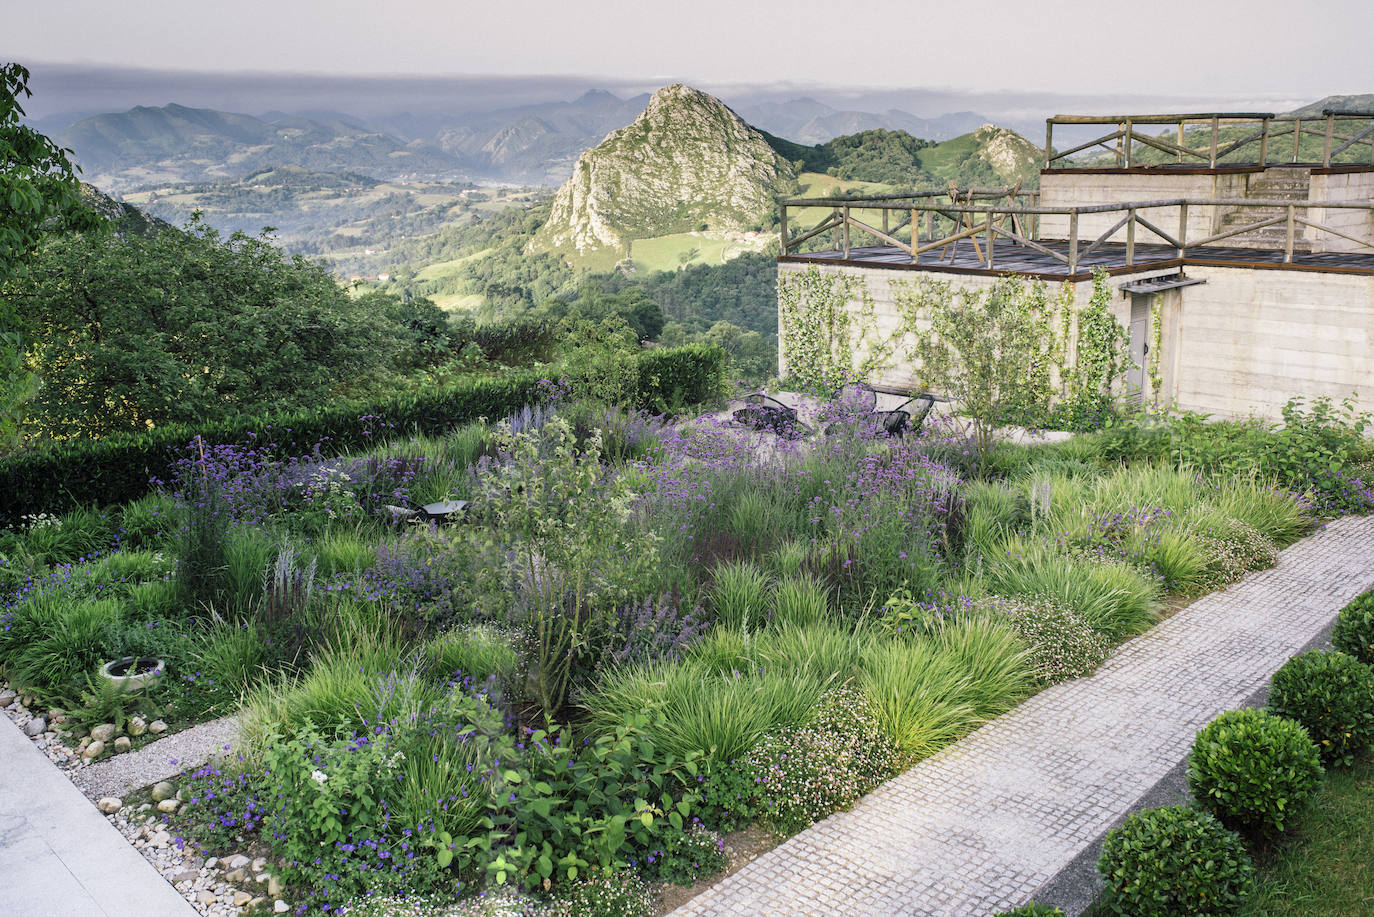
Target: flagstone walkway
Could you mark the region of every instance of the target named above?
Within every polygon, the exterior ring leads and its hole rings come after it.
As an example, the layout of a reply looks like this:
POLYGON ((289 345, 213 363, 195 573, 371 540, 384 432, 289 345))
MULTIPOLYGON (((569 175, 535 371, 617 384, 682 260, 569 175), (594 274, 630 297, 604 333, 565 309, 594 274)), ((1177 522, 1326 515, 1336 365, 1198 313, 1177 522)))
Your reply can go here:
POLYGON ((1198 600, 1149 632, 1124 644, 1092 677, 1054 686, 884 785, 849 811, 833 815, 762 856, 676 910, 673 917, 817 915, 982 917, 1024 903, 1111 827, 1186 756, 1197 730, 1223 711, 1242 705, 1294 654, 1323 634, 1349 599, 1374 586, 1374 518, 1345 518, 1282 552, 1277 566, 1198 600))

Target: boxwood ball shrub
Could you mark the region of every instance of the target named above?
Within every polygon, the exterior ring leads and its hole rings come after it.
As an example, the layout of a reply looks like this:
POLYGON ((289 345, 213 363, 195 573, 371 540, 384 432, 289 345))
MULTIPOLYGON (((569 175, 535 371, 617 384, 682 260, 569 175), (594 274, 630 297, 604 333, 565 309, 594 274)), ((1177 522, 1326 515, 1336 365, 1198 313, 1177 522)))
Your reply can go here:
POLYGON ((1374 744, 1374 671, 1347 653, 1312 650, 1291 659, 1274 675, 1269 704, 1271 711, 1299 722, 1318 745, 1323 762, 1330 766, 1351 766, 1358 753, 1374 744))
POLYGON ((1198 803, 1213 812, 1228 827, 1251 830, 1264 834, 1282 832, 1286 821, 1303 808, 1318 792, 1324 775, 1317 746, 1299 724, 1263 709, 1240 709, 1223 713, 1199 732, 1188 758, 1188 783, 1198 803))
POLYGON ((1353 656, 1366 666, 1374 666, 1374 589, 1359 596, 1341 610, 1332 638, 1335 649, 1353 656))
POLYGON ((1225 915, 1238 913, 1252 890, 1256 872, 1239 835, 1223 826, 1211 813, 1189 807, 1173 806, 1137 812, 1108 834, 1097 867, 1107 882, 1102 901, 1105 912, 1126 917, 1180 917, 1184 915, 1225 915))

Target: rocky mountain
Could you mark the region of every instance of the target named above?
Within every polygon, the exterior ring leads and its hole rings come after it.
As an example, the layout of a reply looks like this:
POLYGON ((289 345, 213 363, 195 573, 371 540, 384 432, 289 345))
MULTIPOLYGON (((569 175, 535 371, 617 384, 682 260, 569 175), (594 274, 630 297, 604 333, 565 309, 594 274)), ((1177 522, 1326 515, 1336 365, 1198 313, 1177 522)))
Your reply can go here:
POLYGON ((1319 117, 1324 110, 1365 112, 1374 113, 1374 93, 1362 93, 1364 94, 1331 95, 1297 109, 1287 114, 1300 117, 1319 117))
POLYGON ((768 223, 776 196, 795 181, 794 166, 772 148, 764 137, 715 97, 677 83, 663 88, 652 95, 645 110, 630 125, 614 132, 577 159, 572 176, 556 193, 549 219, 534 238, 531 248, 585 253, 591 249, 624 249, 630 240, 698 230, 748 230, 768 223))
POLYGON ((159 108, 139 106, 123 113, 98 115, 78 121, 55 138, 64 146, 73 149, 87 179, 115 191, 151 181, 196 181, 235 177, 260 169, 289 164, 320 171, 355 171, 383 178, 410 175, 430 176, 455 173, 459 163, 444 151, 423 143, 406 143, 393 136, 341 121, 319 121, 299 116, 287 116, 270 121, 245 115, 171 104, 159 108))

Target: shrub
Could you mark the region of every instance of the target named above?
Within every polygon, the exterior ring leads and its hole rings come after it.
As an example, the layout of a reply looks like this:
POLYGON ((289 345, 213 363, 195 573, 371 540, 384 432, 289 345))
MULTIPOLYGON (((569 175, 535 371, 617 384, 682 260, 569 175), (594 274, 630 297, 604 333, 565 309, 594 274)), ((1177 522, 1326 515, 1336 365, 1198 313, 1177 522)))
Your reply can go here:
POLYGON ((1027 664, 1036 682, 1042 685, 1050 685, 1091 674, 1110 655, 1110 645, 1105 637, 1096 631, 1079 615, 1068 607, 1048 599, 994 599, 987 603, 993 613, 1001 617, 1030 648, 1027 664))
POLYGON ((855 687, 847 685, 830 691, 822 698, 813 716, 799 728, 770 734, 747 756, 744 767, 757 776, 762 818, 787 836, 841 809, 847 808, 895 772, 896 748, 883 734, 864 694, 855 687))
POLYGON ((728 863, 723 841, 719 834, 706 828, 698 816, 693 816, 689 830, 668 833, 661 848, 650 852, 643 861, 631 864, 638 867, 642 873, 660 882, 668 882, 686 886, 722 870, 728 863))
POLYGON ((1239 835, 1226 828, 1209 813, 1177 805, 1134 813, 1107 835, 1097 868, 1107 881, 1102 903, 1108 912, 1126 917, 1170 917, 1235 914, 1243 906, 1253 887, 1255 871, 1239 835))
POLYGON ((678 595, 668 594, 655 599, 629 603, 617 610, 610 632, 603 637, 603 663, 620 664, 642 664, 676 660, 703 635, 705 630, 700 606, 688 608, 678 595))
MULTIPOLYGON (((22 514, 61 511, 75 505, 124 503, 149 492, 151 479, 166 479, 180 450, 196 436, 214 445, 252 442, 278 456, 309 454, 318 445, 333 453, 370 445, 390 431, 438 433, 475 419, 507 417, 539 396, 539 376, 521 371, 494 379, 479 379, 403 393, 369 403, 335 403, 318 409, 248 415, 194 428, 172 424, 139 433, 113 435, 99 440, 72 440, 22 451, 0 459, 0 524, 14 523, 22 514)), ((634 406, 661 412, 669 407, 700 403, 716 397, 723 383, 725 353, 716 346, 690 345, 686 347, 645 351, 635 356, 637 388, 633 395, 634 406)), ((570 379, 576 389, 580 380, 570 379)))
POLYGON ((1374 667, 1374 590, 1363 594, 1350 602, 1340 613, 1333 633, 1332 640, 1335 649, 1353 656, 1365 665, 1374 667))
POLYGON ((1317 747, 1299 724, 1261 709, 1241 709, 1221 714, 1198 733, 1188 759, 1188 782, 1195 798, 1229 827, 1262 833, 1282 832, 1286 820, 1299 813, 1320 788, 1324 774, 1317 747))
POLYGON ((1294 720, 1303 726, 1319 747, 1323 762, 1329 765, 1346 766, 1353 764, 1357 754, 1374 744, 1374 671, 1346 653, 1313 650, 1290 659, 1275 675, 1272 684, 1269 706, 1274 713, 1294 720))

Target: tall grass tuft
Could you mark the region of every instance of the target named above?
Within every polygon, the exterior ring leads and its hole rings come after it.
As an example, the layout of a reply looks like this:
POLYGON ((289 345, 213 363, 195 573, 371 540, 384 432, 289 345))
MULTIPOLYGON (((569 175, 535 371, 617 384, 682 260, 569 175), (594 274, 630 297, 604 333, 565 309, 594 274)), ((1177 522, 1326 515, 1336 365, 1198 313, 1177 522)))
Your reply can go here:
POLYGON ((934 753, 957 739, 976 721, 977 715, 973 705, 961 699, 972 694, 971 676, 959 669, 954 658, 927 641, 891 640, 875 644, 865 656, 859 682, 869 699, 882 733, 897 747, 900 767, 905 767, 934 753))
POLYGON ((451 630, 432 639, 424 647, 427 668, 436 679, 445 680, 461 676, 483 682, 493 677, 504 679, 513 676, 518 662, 517 655, 508 638, 490 626, 477 625, 451 630))
POLYGON ((773 592, 771 606, 772 622, 774 626, 802 626, 820 624, 828 618, 830 596, 828 590, 816 579, 806 574, 793 577, 786 577, 778 582, 773 592))
POLYGON ((1160 597, 1158 585, 1137 571, 1123 564, 1094 562, 1061 553, 1051 546, 1019 538, 1009 541, 1006 556, 988 565, 985 575, 991 591, 1008 596, 1041 597, 1057 601, 1073 609, 1096 630, 1116 642, 1147 629, 1154 623, 1160 597))
POLYGON ((769 604, 770 578, 752 562, 747 561, 720 562, 711 569, 713 582, 710 591, 711 604, 718 622, 727 627, 739 629, 751 629, 762 625, 769 604))
POLYGON ((717 674, 690 658, 677 663, 613 670, 586 703, 594 728, 610 730, 644 708, 658 708, 663 718, 649 730, 654 745, 661 753, 682 756, 695 751, 709 754, 719 760, 732 760, 744 754, 770 729, 795 726, 807 718, 830 681, 799 672, 757 672, 717 674))

